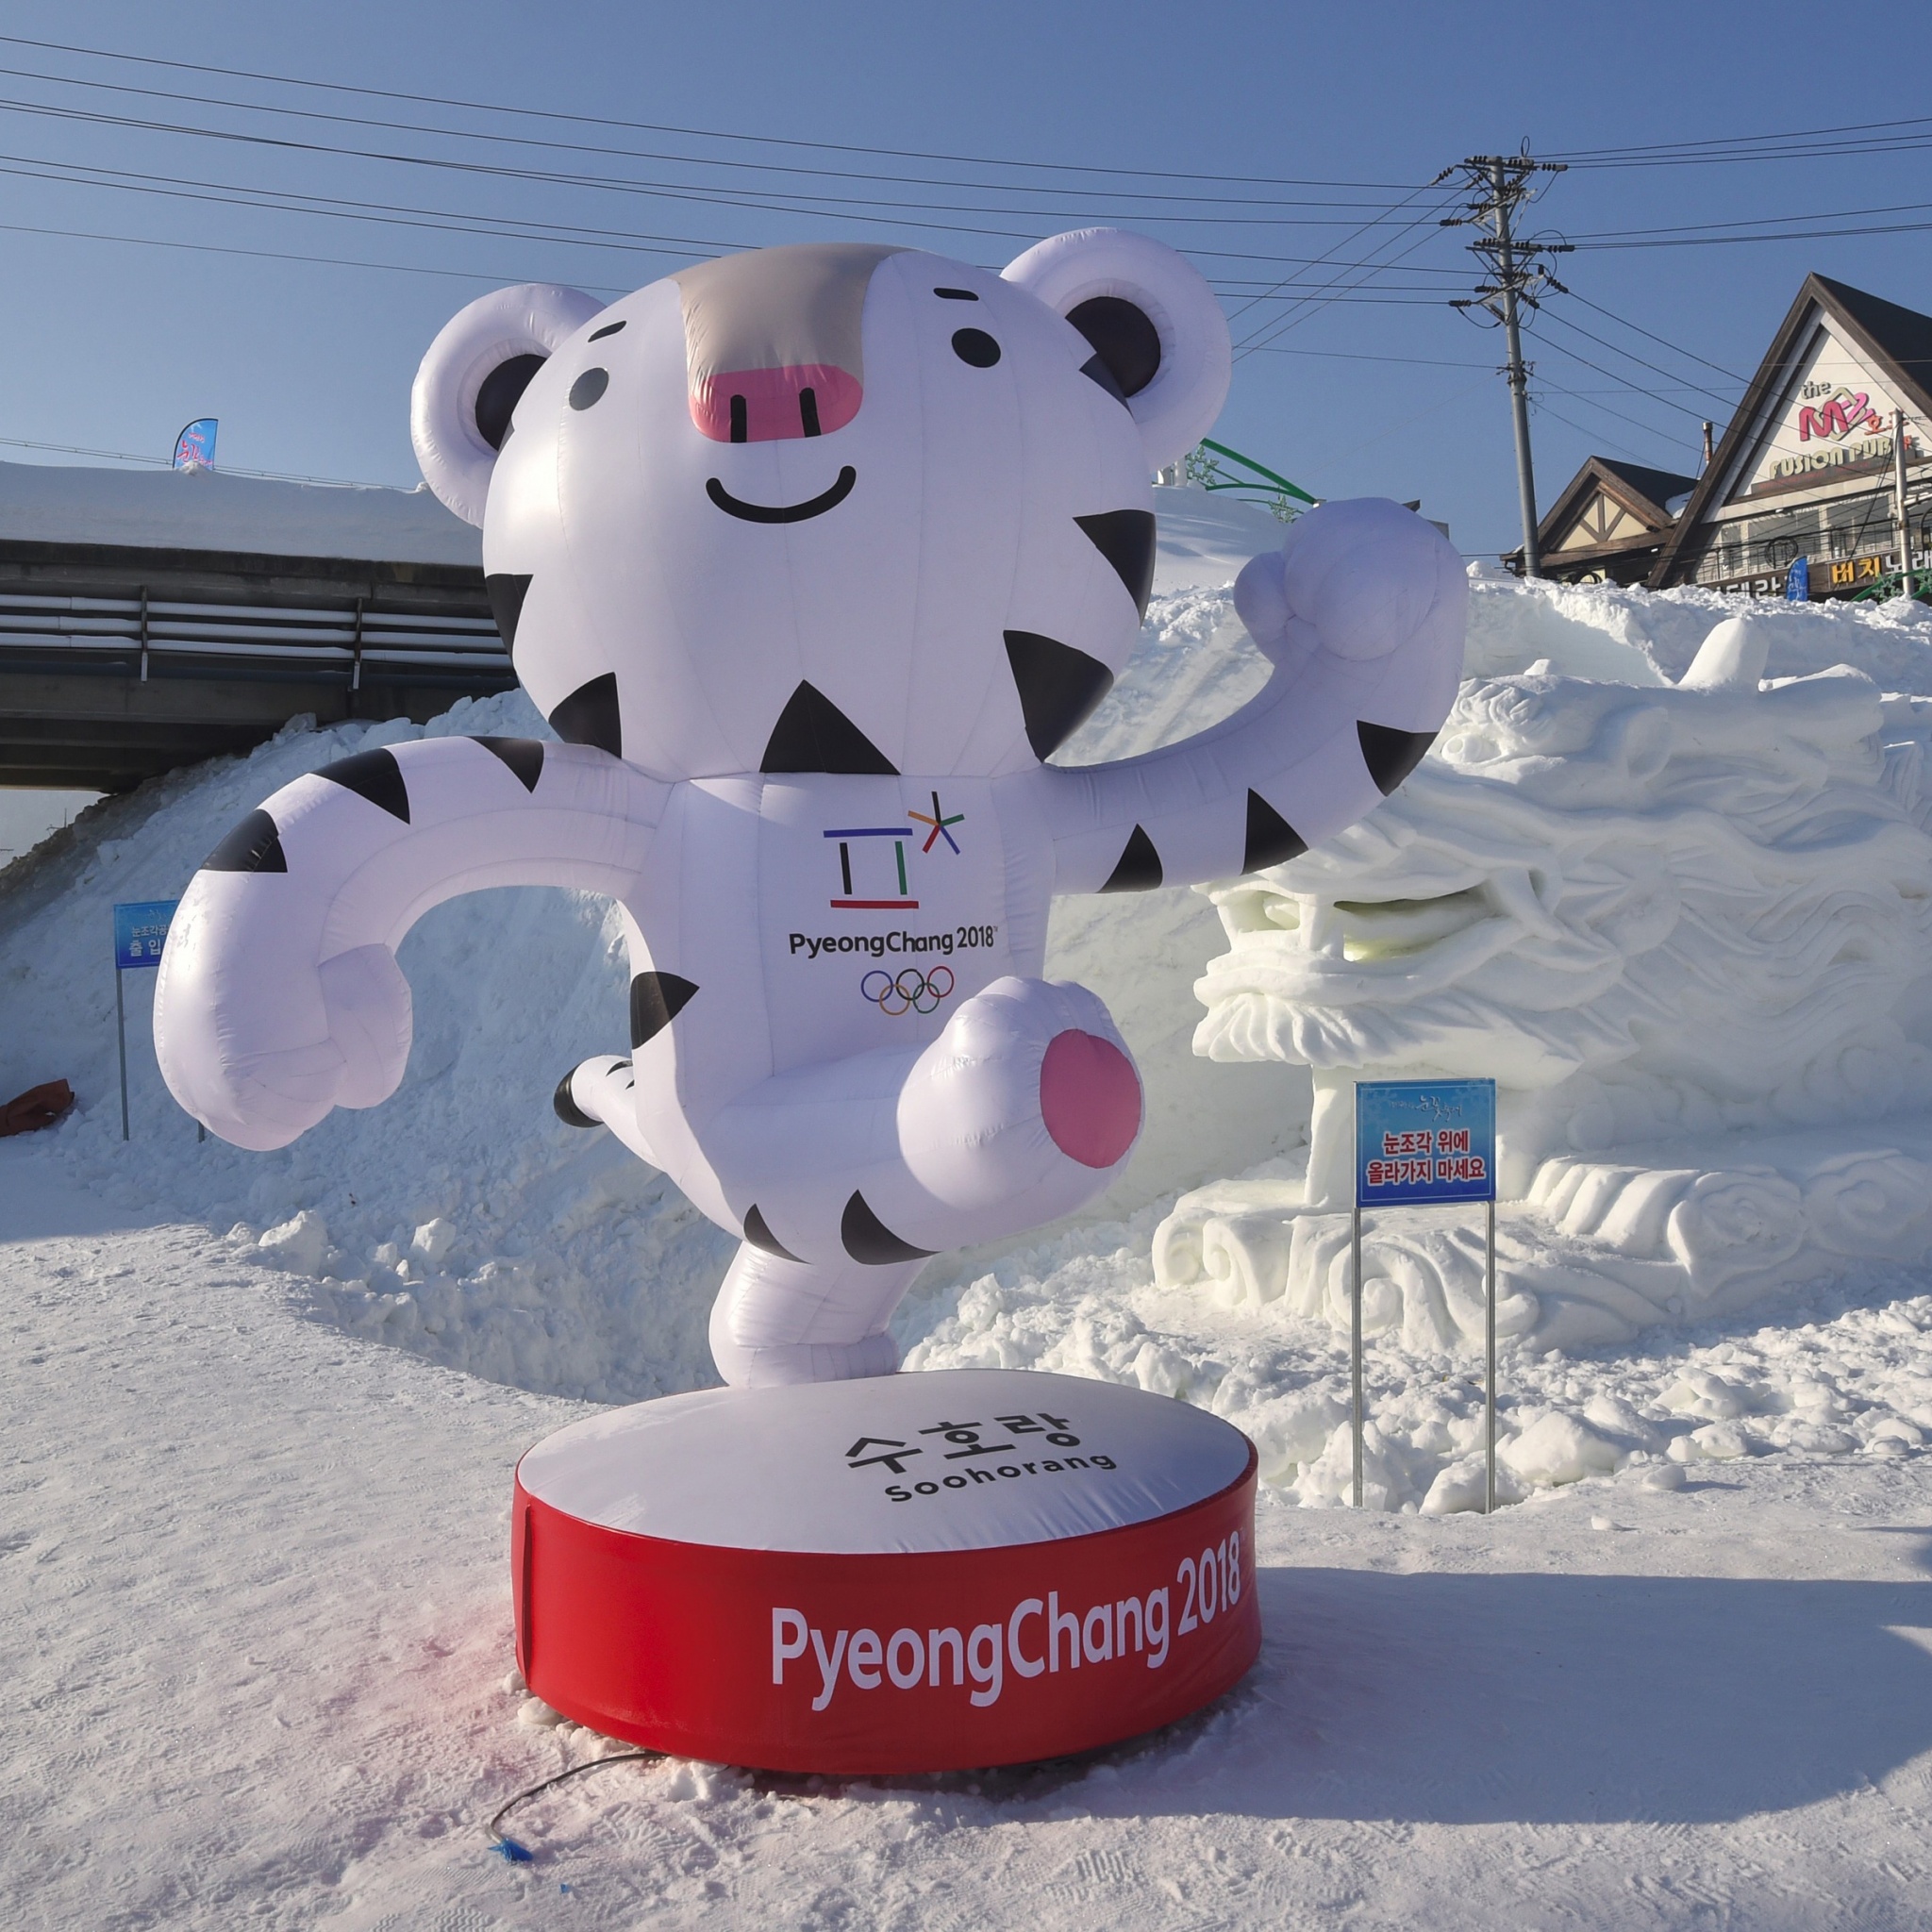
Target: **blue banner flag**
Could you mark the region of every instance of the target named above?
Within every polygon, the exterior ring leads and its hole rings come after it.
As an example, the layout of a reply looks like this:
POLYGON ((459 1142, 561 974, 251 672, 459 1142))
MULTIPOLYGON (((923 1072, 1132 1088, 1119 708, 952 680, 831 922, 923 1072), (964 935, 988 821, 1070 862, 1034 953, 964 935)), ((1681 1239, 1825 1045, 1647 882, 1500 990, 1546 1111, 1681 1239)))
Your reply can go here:
POLYGON ((1495 1085, 1493 1079, 1357 1082, 1357 1202, 1360 1208, 1495 1200, 1495 1085))
POLYGON ((173 467, 176 469, 214 468, 218 419, 205 418, 191 423, 182 429, 177 438, 173 458, 173 467))
POLYGON ((1794 560, 1788 571, 1785 589, 1786 600, 1795 602, 1808 602, 1810 594, 1808 559, 1801 556, 1794 560))
POLYGON ((117 971, 158 968, 169 928, 179 901, 169 901, 117 904, 113 906, 115 964, 117 971))

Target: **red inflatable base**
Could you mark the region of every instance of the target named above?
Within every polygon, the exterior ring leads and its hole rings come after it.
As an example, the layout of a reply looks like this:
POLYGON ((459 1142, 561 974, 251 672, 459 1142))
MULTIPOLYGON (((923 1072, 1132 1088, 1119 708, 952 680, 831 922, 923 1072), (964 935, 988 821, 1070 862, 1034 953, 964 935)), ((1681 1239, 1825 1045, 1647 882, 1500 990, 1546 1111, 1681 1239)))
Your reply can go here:
POLYGON ((956 1371, 803 1390, 705 1391, 594 1418, 541 1443, 517 1471, 512 1549, 519 1661, 531 1690, 567 1716, 606 1734, 681 1756, 774 1770, 856 1774, 945 1771, 1030 1761, 1111 1743, 1183 1717, 1232 1687, 1256 1658, 1261 1639, 1252 1557, 1257 1457, 1244 1437, 1199 1410, 1133 1391, 1039 1374, 956 1371), (800 1424, 835 1457, 820 1469, 800 1447, 800 1424), (615 1525, 663 1516, 675 1537, 615 1525), (742 1469, 720 1468, 719 1441, 739 1445, 742 1469), (757 1485, 732 1522, 733 1477, 757 1485), (1112 1525, 1064 1535, 1058 1525, 1112 1517, 1112 1525), (774 1421, 768 1457, 758 1454, 761 1416, 774 1421))

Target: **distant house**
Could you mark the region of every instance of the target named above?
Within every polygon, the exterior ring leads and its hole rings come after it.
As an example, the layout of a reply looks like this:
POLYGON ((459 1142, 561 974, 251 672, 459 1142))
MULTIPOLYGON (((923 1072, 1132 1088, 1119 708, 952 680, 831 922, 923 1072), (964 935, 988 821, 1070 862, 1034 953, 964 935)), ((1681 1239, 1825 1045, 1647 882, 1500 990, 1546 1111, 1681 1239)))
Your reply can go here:
MULTIPOLYGON (((1571 583, 1643 583, 1655 568, 1686 498, 1695 488, 1695 478, 1603 456, 1590 457, 1539 525, 1539 546, 1543 575, 1571 583)), ((1520 575, 1524 566, 1521 547, 1502 558, 1506 566, 1520 575)))
POLYGON ((1807 558, 1812 598, 1855 596, 1899 570, 1902 548, 1894 467, 1894 411, 1904 411, 1907 478, 1906 517, 1913 567, 1924 569, 1932 547, 1932 458, 1928 458, 1928 428, 1932 428, 1932 318, 1815 274, 1807 277, 1648 576, 1652 589, 1689 584, 1757 595, 1782 595, 1791 562, 1807 558))

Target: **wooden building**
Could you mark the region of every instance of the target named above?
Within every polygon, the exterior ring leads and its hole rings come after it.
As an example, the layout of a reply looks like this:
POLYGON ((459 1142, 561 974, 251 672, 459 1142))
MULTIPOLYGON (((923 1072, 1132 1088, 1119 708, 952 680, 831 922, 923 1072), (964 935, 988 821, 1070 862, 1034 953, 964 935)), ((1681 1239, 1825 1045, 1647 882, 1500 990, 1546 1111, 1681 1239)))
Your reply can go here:
MULTIPOLYGON (((1674 525, 1676 513, 1695 488, 1695 478, 1603 456, 1590 456, 1539 525, 1539 548, 1544 575, 1573 583, 1639 584, 1650 577, 1674 525)), ((1520 548, 1503 557, 1506 566, 1521 575, 1524 556, 1520 548)))
POLYGON ((1894 469, 1894 411, 1905 412, 1909 547, 1915 570, 1932 561, 1932 318, 1815 274, 1807 279, 1648 575, 1652 589, 1691 584, 1724 591, 1782 597, 1791 563, 1807 558, 1811 597, 1855 597, 1898 571, 1902 555, 1894 469))

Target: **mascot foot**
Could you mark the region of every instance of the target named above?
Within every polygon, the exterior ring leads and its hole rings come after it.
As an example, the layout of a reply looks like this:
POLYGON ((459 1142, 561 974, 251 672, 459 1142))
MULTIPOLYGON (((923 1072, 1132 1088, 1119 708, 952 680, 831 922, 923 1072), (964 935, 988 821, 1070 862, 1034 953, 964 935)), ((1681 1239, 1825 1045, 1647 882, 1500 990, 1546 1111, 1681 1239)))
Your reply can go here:
POLYGON ((885 1266, 844 1265, 820 1266, 780 1257, 746 1241, 731 1264, 711 1312, 708 1340, 714 1359, 726 1383, 739 1388, 865 1378, 894 1374, 900 1352, 885 1326, 924 1259, 885 1266))
POLYGON ((895 1374, 899 1364, 899 1351, 891 1335, 881 1333, 852 1343, 807 1343, 749 1346, 728 1342, 722 1347, 715 1332, 711 1343, 713 1357, 727 1384, 734 1387, 769 1387, 876 1377, 895 1374))
POLYGON ((953 1245, 998 1236, 1072 1212, 1105 1188, 1132 1148, 1141 1127, 1143 1093, 1133 1063, 1102 1001, 1078 985, 1007 977, 969 1000, 915 1064, 901 1096, 899 1122, 903 1152, 916 1182, 963 1221, 929 1245, 953 1245))
POLYGON ((608 1127, 626 1148, 652 1166, 661 1166, 642 1136, 637 1122, 634 1069, 630 1059, 600 1055, 581 1063, 560 1081, 553 1098, 554 1108, 559 1119, 575 1128, 608 1127))
POLYGON ((607 1124, 610 1091, 614 1085, 627 1094, 635 1082, 630 1060, 603 1055, 582 1062, 559 1081, 552 1100, 558 1118, 569 1126, 587 1129, 607 1124))

